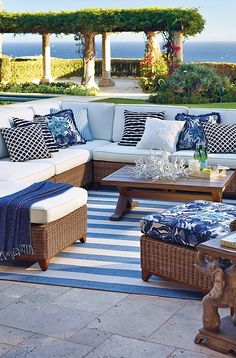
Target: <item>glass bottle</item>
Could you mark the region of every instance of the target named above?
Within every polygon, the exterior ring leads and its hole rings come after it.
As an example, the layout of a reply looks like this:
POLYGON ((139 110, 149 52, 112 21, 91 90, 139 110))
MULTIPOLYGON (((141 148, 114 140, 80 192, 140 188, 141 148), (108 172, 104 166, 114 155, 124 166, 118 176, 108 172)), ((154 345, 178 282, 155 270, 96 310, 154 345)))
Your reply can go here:
POLYGON ((200 144, 198 143, 196 143, 195 151, 193 157, 194 160, 198 160, 200 163, 201 159, 200 144))
POLYGON ((207 161, 208 157, 207 153, 206 144, 207 143, 203 142, 201 148, 201 162, 200 169, 203 169, 207 167, 207 161))

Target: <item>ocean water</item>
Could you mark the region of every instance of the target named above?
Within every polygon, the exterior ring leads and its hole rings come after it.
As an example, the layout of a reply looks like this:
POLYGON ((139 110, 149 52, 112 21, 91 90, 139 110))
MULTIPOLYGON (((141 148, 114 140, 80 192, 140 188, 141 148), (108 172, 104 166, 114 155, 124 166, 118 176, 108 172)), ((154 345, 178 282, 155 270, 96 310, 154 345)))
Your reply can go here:
MULTIPOLYGON (((184 57, 186 62, 197 61, 231 62, 236 63, 236 42, 196 42, 186 41, 184 44, 184 57)), ((111 44, 111 54, 113 58, 143 58, 145 43, 140 41, 128 42, 121 42, 113 41, 111 44)), ((32 43, 28 42, 5 42, 3 45, 3 52, 8 55, 14 57, 41 55, 42 51, 40 42, 36 42, 32 43)), ((79 58, 75 42, 71 42, 55 42, 51 44, 51 54, 53 57, 64 58, 79 58)), ((96 57, 101 59, 101 42, 96 42, 96 57)))

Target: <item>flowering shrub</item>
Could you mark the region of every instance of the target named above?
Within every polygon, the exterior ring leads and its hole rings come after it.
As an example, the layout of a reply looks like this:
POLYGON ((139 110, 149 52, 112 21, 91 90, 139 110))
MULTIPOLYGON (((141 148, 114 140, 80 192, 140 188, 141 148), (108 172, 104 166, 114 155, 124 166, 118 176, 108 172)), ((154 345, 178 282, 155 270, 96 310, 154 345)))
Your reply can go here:
POLYGON ((228 78, 224 76, 220 76, 215 70, 202 65, 186 64, 182 64, 175 71, 166 81, 165 83, 162 83, 156 95, 149 98, 150 102, 163 103, 202 103, 221 102, 225 100, 226 93, 230 92, 230 82, 228 78))
POLYGON ((159 56, 156 58, 153 57, 147 52, 144 59, 140 62, 140 71, 141 75, 139 81, 140 84, 142 88, 145 92, 155 92, 157 91, 159 87, 161 82, 165 79, 168 73, 168 69, 166 64, 162 56, 159 56))

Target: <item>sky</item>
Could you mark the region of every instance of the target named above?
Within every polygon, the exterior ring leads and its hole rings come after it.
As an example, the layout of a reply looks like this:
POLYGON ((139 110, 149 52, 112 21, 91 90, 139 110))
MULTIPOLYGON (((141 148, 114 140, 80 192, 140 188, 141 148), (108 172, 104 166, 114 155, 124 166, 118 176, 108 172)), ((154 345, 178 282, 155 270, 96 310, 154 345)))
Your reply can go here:
MULTIPOLYGON (((123 8, 132 7, 146 7, 150 6, 167 7, 181 7, 186 8, 191 7, 198 8, 200 12, 206 20, 206 25, 203 32, 194 37, 190 38, 191 41, 236 41, 236 28, 235 24, 236 4, 236 0, 150 0, 118 0, 114 1, 110 0, 87 0, 85 1, 77 0, 9 0, 2 0, 3 6, 5 11, 14 12, 50 11, 75 10, 91 7, 98 7, 102 8, 111 7, 123 8)), ((40 37, 36 35, 18 35, 15 37, 9 34, 5 34, 5 41, 35 41, 40 40, 40 37)), ((113 40, 125 41, 132 39, 134 41, 142 40, 145 36, 142 34, 132 34, 131 37, 126 34, 113 34, 113 40)), ((58 41, 73 40, 73 36, 62 36, 58 38, 54 37, 53 40, 58 41)))

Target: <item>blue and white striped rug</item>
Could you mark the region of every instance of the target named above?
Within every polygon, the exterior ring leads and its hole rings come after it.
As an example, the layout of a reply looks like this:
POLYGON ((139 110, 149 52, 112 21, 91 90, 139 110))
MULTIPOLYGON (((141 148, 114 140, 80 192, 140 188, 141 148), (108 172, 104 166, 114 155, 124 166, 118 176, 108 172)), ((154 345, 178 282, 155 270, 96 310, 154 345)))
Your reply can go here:
POLYGON ((152 276, 149 282, 143 282, 141 278, 140 259, 140 238, 139 219, 143 216, 149 213, 167 208, 176 204, 172 202, 152 200, 139 200, 139 206, 134 209, 120 221, 116 222, 109 220, 109 216, 113 213, 116 205, 118 194, 114 191, 107 191, 90 191, 88 203, 88 228, 87 241, 85 244, 77 243, 67 248, 55 258, 50 261, 49 269, 45 272, 40 270, 38 264, 28 265, 23 264, 17 261, 10 265, 5 263, 0 265, 0 280, 8 280, 35 283, 93 289, 132 293, 155 295, 170 297, 192 299, 198 299, 202 298, 202 294, 194 291, 184 286, 159 278, 152 276))

